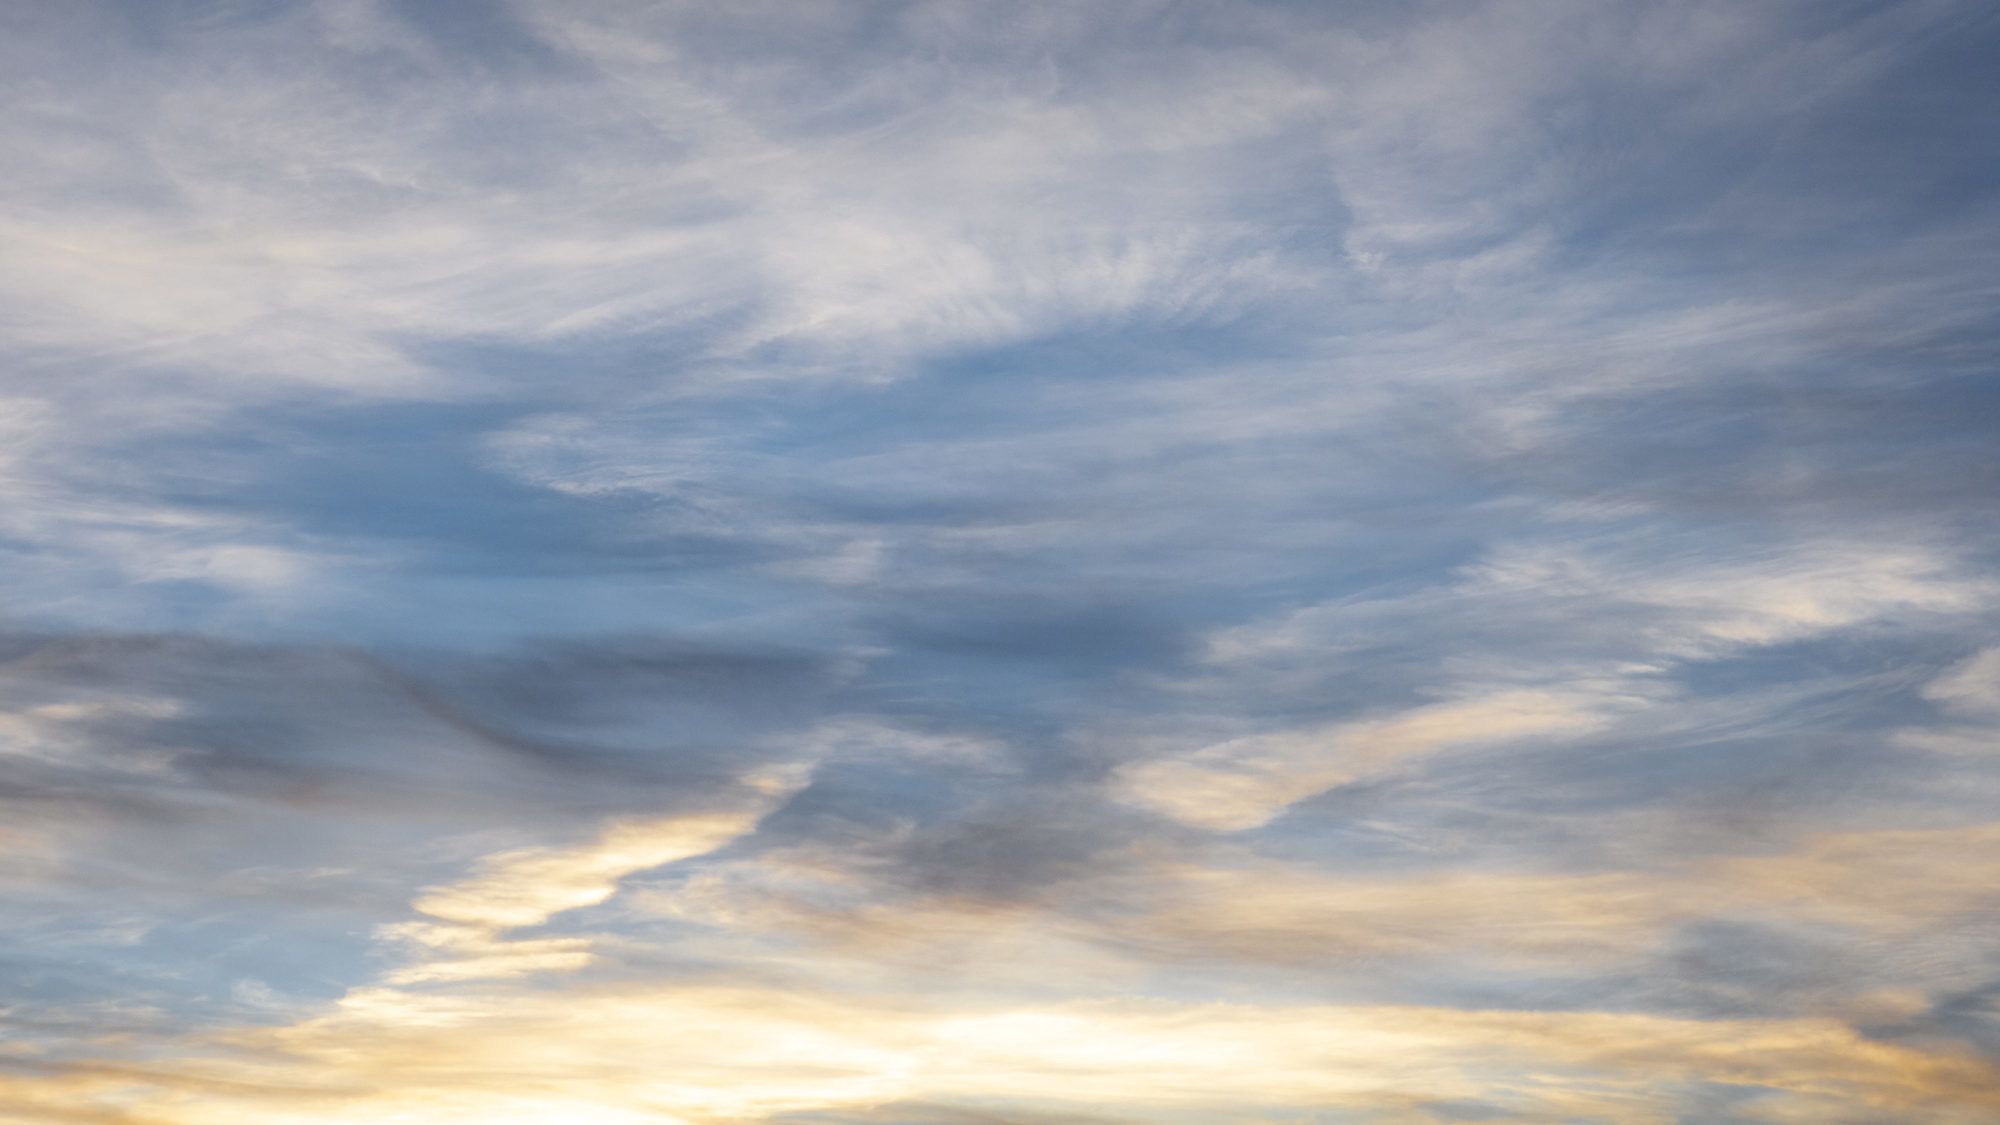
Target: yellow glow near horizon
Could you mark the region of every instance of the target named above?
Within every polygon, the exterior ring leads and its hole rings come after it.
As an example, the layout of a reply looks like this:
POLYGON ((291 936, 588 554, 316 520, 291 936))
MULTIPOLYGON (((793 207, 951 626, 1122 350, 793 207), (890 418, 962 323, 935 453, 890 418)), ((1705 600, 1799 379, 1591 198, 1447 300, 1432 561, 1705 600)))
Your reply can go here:
POLYGON ((74 1105, 122 1109, 161 1125, 458 1125, 473 1122, 722 1122, 773 1114, 950 1098, 980 1104, 1085 1104, 1180 1120, 1211 1120, 1233 1107, 1391 1109, 1439 1099, 1487 1099, 1535 1120, 1580 1113, 1624 1121, 1668 1120, 1659 1082, 1718 1081, 1762 1086, 1795 1111, 1845 1106, 1948 1122, 2000 1112, 2000 1076, 1984 1061, 1869 1041, 1834 1019, 1698 1021, 1636 1015, 1467 1011, 1408 1007, 1277 1006, 1112 1002, 953 1013, 828 996, 740 988, 654 987, 550 994, 518 989, 446 1000, 346 1004, 335 1013, 286 1028, 240 1032, 234 1058, 218 1054, 141 1079, 128 1072, 71 1075, 74 1105))

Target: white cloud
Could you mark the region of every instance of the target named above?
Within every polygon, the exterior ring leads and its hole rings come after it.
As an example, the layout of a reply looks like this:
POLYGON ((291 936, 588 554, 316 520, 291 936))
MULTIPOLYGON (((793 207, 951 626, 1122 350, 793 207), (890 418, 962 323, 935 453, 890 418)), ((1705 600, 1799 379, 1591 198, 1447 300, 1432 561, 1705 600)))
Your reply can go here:
POLYGON ((1447 749, 1535 740, 1564 740, 1601 729, 1612 720, 1614 700, 1588 694, 1514 690, 1494 692, 1417 708, 1391 716, 1228 740, 1184 754, 1128 765, 1120 770, 1114 789, 1122 799, 1157 810, 1186 823, 1222 831, 1238 831, 1262 826, 1292 803, 1359 777, 1391 769, 1406 759, 1447 749))
POLYGON ((518 976, 533 973, 574 971, 590 964, 594 942, 587 938, 516 938, 510 932, 540 925, 557 915, 606 902, 627 876, 710 853, 752 832, 761 818, 804 784, 810 769, 802 765, 788 765, 746 777, 738 801, 721 800, 701 812, 614 824, 589 843, 574 846, 527 848, 486 857, 472 878, 426 892, 412 906, 428 920, 385 926, 383 937, 407 943, 423 953, 414 963, 390 974, 390 984, 518 976))
MULTIPOLYGON (((1261 826, 1295 801, 1436 750, 1485 743, 1564 740, 1591 734, 1674 701, 1661 676, 1675 667, 1878 622, 1966 612, 1991 605, 1997 586, 1943 553, 1913 545, 1891 548, 1844 542, 1808 542, 1727 560, 1678 558, 1660 543, 1609 543, 1503 546, 1444 586, 1380 601, 1350 600, 1302 609, 1268 623, 1227 627, 1210 636, 1206 652, 1217 677, 1359 659, 1353 651, 1412 621, 1451 622, 1467 636, 1446 639, 1437 659, 1440 689, 1454 698, 1387 717, 1239 737, 1148 757, 1122 767, 1117 788, 1124 799, 1203 827, 1231 832, 1261 826)), ((1952 680, 1933 691, 1976 691, 1952 680)))
POLYGON ((2000 647, 1989 647, 1964 660, 1926 686, 1923 692, 1925 697, 1938 702, 1951 711, 1975 715, 1992 715, 2000 712, 2000 647))

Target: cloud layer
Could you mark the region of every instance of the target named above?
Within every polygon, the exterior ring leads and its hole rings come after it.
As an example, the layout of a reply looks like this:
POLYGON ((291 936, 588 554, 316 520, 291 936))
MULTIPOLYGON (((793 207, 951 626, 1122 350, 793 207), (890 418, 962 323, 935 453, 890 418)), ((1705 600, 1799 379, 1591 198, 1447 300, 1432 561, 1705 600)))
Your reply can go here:
POLYGON ((0 213, 0 1122, 188 1125, 1352 1121, 1985 1122, 2000 1114, 2000 537, 1992 66, 2000 20, 1976 3, 1105 4, 96 0, 0 13, 0 136, 13 156, 0 213))

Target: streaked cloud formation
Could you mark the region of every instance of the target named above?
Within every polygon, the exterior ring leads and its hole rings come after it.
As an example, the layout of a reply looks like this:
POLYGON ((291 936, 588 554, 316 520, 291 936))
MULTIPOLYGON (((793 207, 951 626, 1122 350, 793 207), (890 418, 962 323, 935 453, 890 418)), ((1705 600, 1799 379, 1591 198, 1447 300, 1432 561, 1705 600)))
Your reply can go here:
POLYGON ((1961 0, 1848 3, 629 3, 622 0, 94 0, 0 12, 0 133, 12 155, 0 225, 0 1122, 171 1125, 1449 1121, 1984 1122, 2000 1117, 2000 391, 1994 381, 2000 15, 1961 0))

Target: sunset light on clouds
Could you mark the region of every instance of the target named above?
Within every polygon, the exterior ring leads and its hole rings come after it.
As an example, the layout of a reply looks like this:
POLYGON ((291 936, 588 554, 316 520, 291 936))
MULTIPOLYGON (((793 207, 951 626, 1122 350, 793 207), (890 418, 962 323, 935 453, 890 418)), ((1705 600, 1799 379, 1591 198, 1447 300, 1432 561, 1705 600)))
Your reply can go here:
POLYGON ((1964 0, 1411 2, 916 0, 20 0, 0 7, 0 755, 0 1125, 1133 1125, 1137 1123, 1991 1123, 2000 1110, 2000 7, 1964 0))

